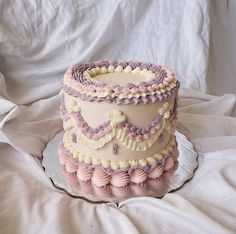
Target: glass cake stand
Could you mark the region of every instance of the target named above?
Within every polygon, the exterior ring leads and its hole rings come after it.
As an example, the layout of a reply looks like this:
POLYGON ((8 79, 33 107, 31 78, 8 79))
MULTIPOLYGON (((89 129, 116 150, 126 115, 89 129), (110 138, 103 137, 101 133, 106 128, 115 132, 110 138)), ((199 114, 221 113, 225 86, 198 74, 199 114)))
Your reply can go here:
POLYGON ((163 174, 158 180, 150 179, 141 184, 131 184, 128 186, 121 188, 116 188, 112 186, 107 186, 101 188, 91 184, 90 182, 80 182, 75 175, 66 172, 65 167, 60 165, 58 154, 58 148, 63 136, 63 131, 55 135, 48 143, 43 153, 43 159, 42 164, 47 174, 56 188, 62 190, 70 196, 76 198, 80 198, 93 203, 112 202, 118 203, 129 198, 135 197, 146 196, 160 198, 166 194, 174 191, 180 188, 193 177, 194 171, 197 167, 197 154, 191 142, 182 134, 177 131, 175 133, 178 144, 179 153, 178 163, 175 164, 171 171, 163 173, 163 174))

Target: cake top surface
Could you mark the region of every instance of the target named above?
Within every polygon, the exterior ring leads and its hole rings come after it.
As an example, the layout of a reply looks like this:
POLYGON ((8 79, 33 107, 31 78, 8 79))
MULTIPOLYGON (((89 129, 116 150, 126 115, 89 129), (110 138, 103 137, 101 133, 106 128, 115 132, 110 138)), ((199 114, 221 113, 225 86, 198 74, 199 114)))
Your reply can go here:
POLYGON ((85 64, 77 64, 73 65, 67 70, 62 83, 62 89, 67 93, 86 101, 93 102, 103 102, 121 104, 137 104, 141 103, 146 104, 164 100, 173 94, 179 86, 179 82, 177 81, 173 72, 167 68, 163 66, 150 63, 137 62, 133 61, 128 62, 106 61, 100 61, 98 62, 93 62, 85 64))
POLYGON ((130 83, 136 85, 144 81, 148 81, 148 80, 145 75, 136 74, 128 73, 113 72, 113 73, 100 74, 93 77, 95 78, 96 82, 108 84, 113 85, 115 84, 116 85, 124 86, 130 83))

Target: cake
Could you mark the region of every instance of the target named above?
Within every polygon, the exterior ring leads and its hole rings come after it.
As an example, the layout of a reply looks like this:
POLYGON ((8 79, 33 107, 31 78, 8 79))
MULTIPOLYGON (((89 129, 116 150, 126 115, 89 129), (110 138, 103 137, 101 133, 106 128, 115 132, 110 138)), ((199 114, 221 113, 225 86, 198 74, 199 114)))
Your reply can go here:
POLYGON ((162 174, 171 170, 178 159, 178 148, 175 133, 177 114, 177 105, 179 84, 173 72, 165 66, 133 61, 128 62, 108 61, 98 61, 89 63, 72 65, 66 72, 62 81, 60 111, 63 122, 64 134, 59 149, 59 159, 61 164, 67 172, 77 177, 79 181, 89 183, 99 187, 111 186, 115 188, 120 188, 130 185, 141 184, 147 180, 160 178, 162 174))

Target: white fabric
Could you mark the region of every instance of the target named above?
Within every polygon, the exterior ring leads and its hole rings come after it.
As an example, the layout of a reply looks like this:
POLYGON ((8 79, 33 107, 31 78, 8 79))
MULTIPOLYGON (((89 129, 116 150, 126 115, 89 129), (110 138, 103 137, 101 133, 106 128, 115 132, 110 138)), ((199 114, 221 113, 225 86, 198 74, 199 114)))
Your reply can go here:
POLYGON ((0 147, 0 233, 159 233, 236 233, 236 78, 236 32, 235 27, 236 17, 235 13, 236 5, 234 0, 222 1, 197 0, 187 1, 128 1, 89 1, 85 0, 75 1, 39 1, 6 1, 0 0, 0 147), (181 83, 178 130, 185 134, 194 144, 199 154, 199 166, 192 180, 178 191, 168 194, 161 199, 147 198, 133 198, 121 203, 117 208, 115 204, 104 204, 94 205, 79 199, 74 199, 55 189, 45 174, 40 164, 41 154, 48 140, 63 127, 59 115, 59 81, 70 64, 102 59, 137 60, 165 64, 175 71, 181 83))

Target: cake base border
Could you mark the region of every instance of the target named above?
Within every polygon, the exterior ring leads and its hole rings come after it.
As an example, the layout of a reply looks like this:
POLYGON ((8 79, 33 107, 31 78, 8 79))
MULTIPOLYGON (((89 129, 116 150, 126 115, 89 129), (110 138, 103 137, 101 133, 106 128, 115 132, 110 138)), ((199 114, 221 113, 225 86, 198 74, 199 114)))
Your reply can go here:
POLYGON ((92 203, 96 203, 113 202, 118 203, 130 198, 144 196, 161 198, 166 194, 180 189, 187 181, 191 180, 198 165, 197 159, 198 155, 194 148, 193 144, 183 134, 176 130, 175 133, 178 144, 179 155, 178 162, 170 171, 163 174, 160 179, 151 179, 141 184, 131 184, 123 188, 116 188, 112 186, 108 186, 104 188, 100 188, 90 183, 83 182, 79 182, 74 175, 66 172, 60 164, 58 154, 58 148, 63 136, 63 131, 56 134, 48 143, 43 152, 43 157, 42 164, 46 173, 53 183, 54 187, 74 198, 79 198, 92 203))

